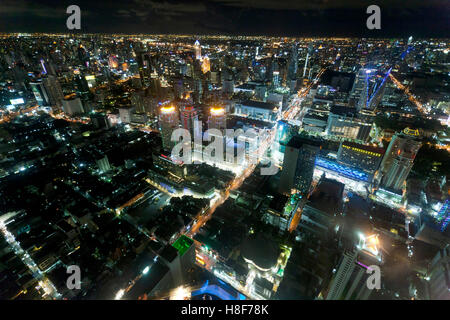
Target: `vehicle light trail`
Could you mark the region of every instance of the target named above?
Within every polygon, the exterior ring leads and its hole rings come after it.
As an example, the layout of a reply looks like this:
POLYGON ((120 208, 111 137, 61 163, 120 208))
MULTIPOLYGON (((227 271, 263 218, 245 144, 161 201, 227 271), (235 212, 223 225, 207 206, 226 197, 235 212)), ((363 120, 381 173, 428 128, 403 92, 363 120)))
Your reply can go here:
POLYGON ((413 103, 418 109, 422 114, 422 115, 427 116, 427 112, 425 108, 423 106, 415 97, 409 90, 409 88, 405 87, 401 82, 394 77, 392 73, 390 73, 389 76, 390 78, 397 87, 399 89, 403 91, 408 97, 409 101, 413 103))

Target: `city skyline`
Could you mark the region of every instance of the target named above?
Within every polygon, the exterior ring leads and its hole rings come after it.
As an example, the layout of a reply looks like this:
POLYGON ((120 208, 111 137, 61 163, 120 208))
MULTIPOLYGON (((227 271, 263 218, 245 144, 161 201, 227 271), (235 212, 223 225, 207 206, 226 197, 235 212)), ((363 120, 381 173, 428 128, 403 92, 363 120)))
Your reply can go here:
POLYGON ((170 305, 173 316, 264 315, 272 320, 280 317, 272 308, 287 299, 286 306, 298 309, 304 301, 355 300, 450 300, 450 43, 444 1, 411 1, 405 9, 402 1, 380 1, 382 23, 367 21, 366 4, 355 0, 336 2, 324 0, 311 1, 189 0, 138 0, 122 3, 79 1, 81 20, 66 21, 66 1, 6 1, 0 8, 0 90, 0 300, 184 300, 170 305), (217 300, 226 300, 228 305, 220 310, 217 300))
POLYGON ((335 36, 376 37, 406 37, 410 35, 416 37, 447 37, 449 29, 447 21, 449 10, 445 1, 411 1, 406 5, 399 1, 380 1, 366 4, 359 1, 346 0, 337 2, 321 1, 313 2, 307 1, 279 1, 275 4, 271 1, 205 1, 201 0, 185 1, 166 1, 138 0, 127 2, 95 1, 79 1, 75 3, 68 1, 32 1, 24 0, 20 2, 7 0, 3 1, 0 16, 3 22, 1 32, 68 32, 65 23, 68 16, 65 9, 70 5, 76 4, 80 7, 82 15, 82 29, 75 32, 92 33, 202 34, 290 36, 328 36, 331 28, 335 36), (370 4, 378 5, 381 9, 382 25, 381 30, 370 30, 366 28, 367 8, 370 4))

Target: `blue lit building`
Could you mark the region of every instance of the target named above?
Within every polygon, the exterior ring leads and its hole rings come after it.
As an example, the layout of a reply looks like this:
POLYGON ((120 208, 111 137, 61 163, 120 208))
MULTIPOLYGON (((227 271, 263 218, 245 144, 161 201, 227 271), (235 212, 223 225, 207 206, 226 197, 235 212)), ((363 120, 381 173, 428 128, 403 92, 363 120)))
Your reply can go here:
POLYGON ((373 176, 364 171, 341 164, 331 159, 326 158, 318 156, 315 161, 315 165, 320 168, 328 170, 336 173, 336 174, 344 176, 344 177, 359 181, 370 182, 373 176))

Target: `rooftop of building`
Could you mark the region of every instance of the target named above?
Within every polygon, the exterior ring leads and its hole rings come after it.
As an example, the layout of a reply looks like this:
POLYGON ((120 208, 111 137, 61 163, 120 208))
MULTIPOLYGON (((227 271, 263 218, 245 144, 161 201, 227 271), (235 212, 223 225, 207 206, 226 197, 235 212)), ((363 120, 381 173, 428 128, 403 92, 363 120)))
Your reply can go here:
POLYGON ((330 113, 343 116, 347 116, 351 117, 356 115, 357 113, 357 109, 355 108, 338 105, 333 105, 330 110, 330 113))
POLYGON ((354 148, 364 150, 381 154, 383 154, 385 153, 385 149, 378 147, 367 145, 360 144, 352 142, 346 141, 341 144, 347 146, 351 148, 354 148))
POLYGON ((304 145, 308 145, 313 146, 320 147, 321 145, 320 141, 316 139, 311 138, 307 138, 297 135, 291 138, 286 146, 299 149, 300 148, 304 145))
POLYGON ((252 262, 258 267, 265 270, 271 268, 277 264, 277 260, 279 256, 280 250, 276 243, 265 235, 258 233, 247 238, 242 244, 241 249, 241 253, 244 258, 252 262))
POLYGON ((335 180, 324 178, 319 183, 315 190, 310 197, 307 205, 323 212, 333 215, 341 210, 343 201, 343 193, 345 185, 335 180))
POLYGON ((136 300, 143 295, 151 292, 153 288, 155 288, 158 284, 164 277, 169 271, 169 268, 163 264, 159 261, 158 261, 152 265, 147 273, 143 274, 142 276, 127 293, 123 297, 124 300, 136 300))
POLYGON ((193 245, 193 240, 190 238, 186 236, 183 235, 179 237, 172 245, 178 252, 180 256, 183 256, 186 251, 193 245))
POLYGON ((264 102, 252 100, 246 100, 240 103, 242 104, 242 105, 251 107, 256 108, 269 110, 273 110, 276 106, 273 104, 268 102, 264 102))

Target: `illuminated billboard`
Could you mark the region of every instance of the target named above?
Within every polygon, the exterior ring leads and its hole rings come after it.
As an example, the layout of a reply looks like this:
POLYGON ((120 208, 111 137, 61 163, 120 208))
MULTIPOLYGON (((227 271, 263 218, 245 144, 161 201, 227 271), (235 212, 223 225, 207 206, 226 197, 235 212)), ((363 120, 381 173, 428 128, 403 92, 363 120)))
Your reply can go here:
POLYGON ((10 103, 13 105, 25 104, 24 103, 24 99, 22 98, 19 98, 15 99, 10 99, 10 103))

